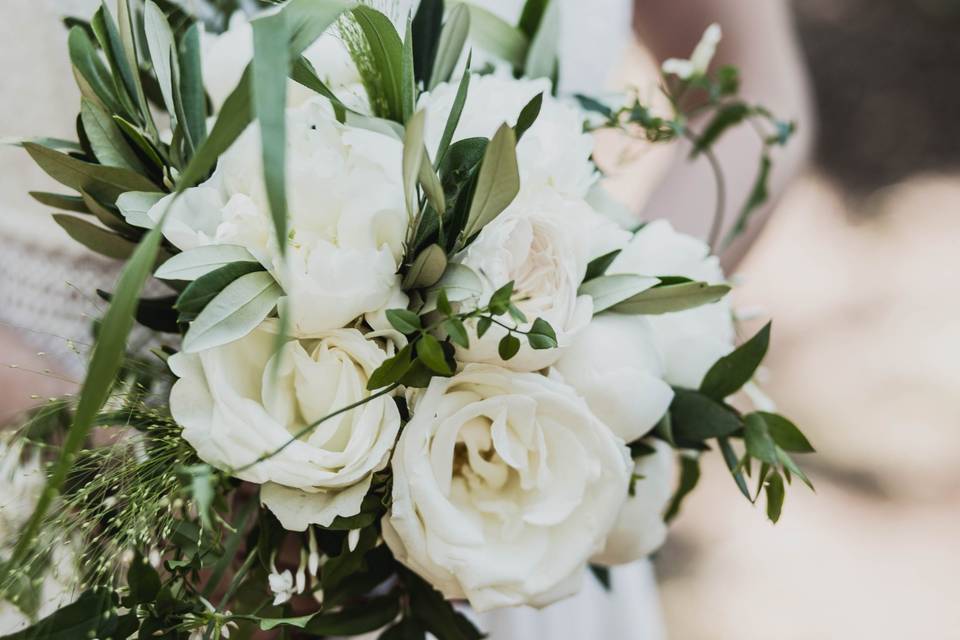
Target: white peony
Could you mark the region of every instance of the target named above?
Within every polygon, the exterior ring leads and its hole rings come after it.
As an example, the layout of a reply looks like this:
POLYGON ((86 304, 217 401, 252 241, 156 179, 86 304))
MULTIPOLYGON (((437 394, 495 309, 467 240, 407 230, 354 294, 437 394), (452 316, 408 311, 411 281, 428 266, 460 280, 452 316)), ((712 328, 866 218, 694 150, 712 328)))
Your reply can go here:
POLYGON ((154 222, 173 204, 163 231, 166 238, 182 250, 210 244, 235 244, 248 248, 278 280, 290 299, 293 330, 299 336, 343 327, 362 314, 379 309, 394 295, 398 282, 397 273, 409 220, 404 203, 401 173, 402 144, 392 137, 366 130, 347 127, 336 122, 328 102, 319 97, 288 111, 288 260, 285 268, 276 243, 262 177, 259 127, 251 125, 221 157, 217 169, 207 182, 185 191, 179 198, 170 194, 147 212, 154 222))
POLYGON ((170 358, 170 368, 179 377, 170 394, 170 411, 201 459, 221 469, 236 470, 239 479, 264 485, 260 497, 288 530, 304 530, 310 523, 328 526, 336 516, 355 516, 370 485, 372 473, 385 467, 400 426, 399 410, 391 397, 385 395, 326 421, 266 460, 244 469, 262 455, 275 452, 315 421, 370 396, 366 388, 369 376, 389 356, 380 346, 352 328, 318 334, 315 339, 289 341, 279 354, 279 369, 274 371, 275 322, 269 321, 239 341, 194 354, 179 353, 170 358))
POLYGON ((392 508, 383 521, 383 536, 397 559, 429 581, 448 598, 466 598, 477 611, 524 604, 541 607, 578 591, 588 558, 601 549, 627 495, 631 466, 627 449, 593 414, 568 386, 537 374, 517 373, 489 365, 470 365, 454 378, 435 378, 413 409, 413 417, 403 431, 392 461, 394 475, 392 508))
MULTIPOLYGON (((254 51, 252 26, 244 14, 238 10, 231 17, 228 30, 220 34, 203 32, 201 37, 202 71, 205 86, 216 111, 222 107, 224 102, 239 82, 248 63, 252 60, 254 51)), ((332 27, 304 52, 304 56, 313 66, 321 80, 349 107, 364 112, 369 110, 367 95, 363 87, 360 75, 344 43, 332 27)), ((288 105, 297 107, 317 93, 291 80, 288 84, 288 105)))
MULTIPOLYGON (((697 389, 711 365, 734 349, 735 331, 730 304, 726 298, 718 302, 685 311, 648 317, 654 329, 657 345, 664 359, 666 381, 675 386, 697 389)), ((681 276, 714 284, 726 282, 718 257, 710 255, 709 247, 701 241, 675 231, 668 221, 660 220, 646 224, 622 251, 608 270, 607 274, 632 273, 647 275, 681 276)))
MULTIPOLYGON (((462 263, 479 274, 485 290, 480 304, 485 304, 496 290, 513 280, 515 303, 527 317, 528 322, 519 327, 526 331, 537 317, 549 322, 557 334, 559 349, 533 350, 525 341, 516 357, 504 362, 498 354, 498 342, 508 331, 496 324, 480 339, 472 332, 470 349, 459 349, 458 356, 463 361, 499 364, 520 371, 537 371, 554 363, 580 330, 587 326, 593 314, 592 298, 577 293, 594 250, 589 221, 601 217, 582 201, 566 198, 547 189, 533 193, 523 194, 501 215, 485 227, 460 258, 462 263)), ((502 317, 505 324, 512 321, 507 317, 502 317)))
MULTIPOLYGON (((504 75, 475 75, 471 77, 467 98, 453 140, 481 137, 491 138, 504 122, 514 126, 522 110, 538 93, 544 93, 541 111, 534 123, 518 143, 517 152, 522 190, 531 190, 547 187, 573 197, 583 198, 597 180, 597 174, 591 159, 594 143, 593 137, 583 131, 585 117, 581 110, 552 97, 550 80, 515 79, 504 75)), ((454 103, 459 83, 455 81, 439 86, 421 98, 420 107, 428 112, 425 139, 429 153, 435 154, 454 103)))
POLYGON ((637 459, 634 471, 637 477, 633 485, 633 496, 629 495, 623 506, 616 524, 609 534, 603 551, 592 558, 593 562, 605 565, 615 565, 628 563, 644 558, 658 549, 666 539, 667 529, 663 516, 673 492, 675 476, 675 454, 669 445, 660 440, 650 440, 646 442, 655 448, 655 452, 637 459))
POLYGON ((580 333, 554 366, 566 383, 573 387, 587 402, 593 412, 618 436, 627 442, 632 442, 646 435, 666 413, 673 398, 673 390, 663 379, 663 363, 655 343, 654 333, 648 318, 641 316, 606 313, 598 316, 580 333))

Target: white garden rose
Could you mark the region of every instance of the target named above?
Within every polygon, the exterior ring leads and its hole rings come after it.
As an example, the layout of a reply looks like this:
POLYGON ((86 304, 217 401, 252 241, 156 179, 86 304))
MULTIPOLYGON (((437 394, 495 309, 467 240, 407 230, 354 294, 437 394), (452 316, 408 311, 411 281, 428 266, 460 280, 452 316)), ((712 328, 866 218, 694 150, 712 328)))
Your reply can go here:
POLYGON ((384 395, 326 421, 290 444, 291 437, 333 412, 368 398, 367 380, 389 355, 376 343, 352 328, 319 334, 312 339, 290 340, 275 357, 276 323, 270 320, 239 341, 194 354, 178 353, 169 359, 170 369, 179 377, 170 394, 171 414, 183 429, 182 436, 193 446, 202 460, 218 468, 235 471, 239 479, 263 485, 261 499, 287 529, 302 530, 309 524, 329 525, 336 516, 355 516, 370 485, 372 474, 386 466, 400 426, 400 414, 392 398, 384 395), (277 454, 249 467, 257 458, 273 452, 277 454))
POLYGON ((393 297, 398 286, 397 269, 401 260, 408 222, 401 181, 401 142, 385 134, 343 126, 335 120, 327 100, 319 97, 287 112, 288 158, 287 178, 288 216, 287 260, 285 268, 276 241, 262 177, 259 127, 251 125, 221 157, 216 170, 207 182, 185 191, 179 198, 169 195, 151 208, 147 215, 156 222, 172 206, 164 227, 164 236, 182 251, 209 244, 233 244, 245 247, 275 276, 288 296, 294 333, 305 336, 345 326, 360 315, 380 308, 393 297))
POLYGON ((460 258, 461 262, 479 275, 484 288, 481 304, 486 304, 495 291, 512 281, 517 307, 526 315, 528 322, 521 325, 520 330, 528 330, 537 317, 549 322, 557 334, 559 349, 535 350, 523 341, 519 354, 505 362, 498 355, 498 343, 508 330, 494 324, 481 339, 476 336, 476 323, 473 321, 469 349, 458 348, 458 358, 464 361, 498 364, 519 371, 537 371, 554 363, 580 330, 587 326, 593 314, 592 298, 577 294, 593 249, 589 221, 599 216, 582 201, 566 198, 549 189, 522 195, 496 219, 487 225, 460 258))
POLYGON ((626 448, 568 386, 538 374, 518 373, 490 365, 470 365, 453 378, 435 378, 413 408, 413 417, 404 429, 393 457, 393 498, 390 511, 383 521, 383 536, 397 559, 438 588, 448 598, 466 598, 477 612, 523 604, 541 607, 578 591, 588 558, 600 551, 626 497, 632 465, 626 448))
MULTIPOLYGON (((543 103, 538 117, 516 146, 522 190, 527 191, 547 187, 572 197, 583 198, 597 179, 597 173, 590 159, 594 143, 593 137, 583 131, 585 116, 580 110, 553 97, 550 80, 516 79, 508 75, 475 75, 471 77, 467 98, 453 140, 481 137, 491 138, 504 122, 514 126, 522 110, 537 94, 543 93, 543 103)), ((420 107, 427 110, 425 139, 430 154, 436 151, 454 103, 459 83, 455 81, 439 86, 421 98, 420 107)))
MULTIPOLYGON (((672 385, 687 388, 698 388, 708 370, 720 358, 734 349, 735 332, 730 304, 726 298, 716 303, 680 312, 649 316, 665 366, 665 380, 672 385)), ((675 231, 668 221, 659 220, 645 225, 622 251, 608 270, 607 274, 632 273, 647 275, 681 276, 714 284, 726 282, 718 257, 710 255, 710 248, 701 241, 675 231)))
POLYGON ((553 367, 587 402, 594 414, 625 442, 633 442, 647 434, 666 413, 674 395, 670 386, 663 381, 663 362, 656 345, 653 328, 645 316, 604 313, 594 318, 592 322, 576 336, 572 344, 553 367))
MULTIPOLYGON (((228 30, 220 34, 203 32, 201 37, 202 71, 205 87, 216 111, 220 109, 226 99, 238 84, 246 67, 252 59, 254 51, 252 26, 243 12, 237 11, 231 17, 228 30)), ((367 95, 363 87, 360 75, 344 43, 336 32, 335 27, 330 29, 304 52, 304 56, 313 66, 321 80, 349 107, 364 112, 369 110, 367 95)), ((313 91, 291 80, 288 84, 288 105, 298 106, 317 94, 313 91)))
POLYGON ((615 526, 609 534, 603 551, 592 558, 593 562, 605 565, 617 565, 632 562, 646 557, 658 549, 666 539, 667 529, 663 517, 673 492, 675 481, 675 454, 669 445, 662 441, 652 439, 644 442, 655 448, 655 452, 637 459, 634 470, 635 478, 632 495, 628 495, 615 526))

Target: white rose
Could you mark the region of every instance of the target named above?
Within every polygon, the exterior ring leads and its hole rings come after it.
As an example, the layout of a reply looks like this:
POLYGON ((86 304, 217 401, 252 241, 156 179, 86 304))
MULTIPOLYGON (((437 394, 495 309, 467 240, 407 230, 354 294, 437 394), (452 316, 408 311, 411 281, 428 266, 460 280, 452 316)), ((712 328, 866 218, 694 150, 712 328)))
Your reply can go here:
MULTIPOLYGON (((201 42, 202 62, 202 71, 205 87, 217 112, 222 107, 225 100, 237 86, 248 63, 252 60, 254 51, 252 26, 242 11, 236 11, 231 18, 228 30, 220 34, 202 32, 201 42)), ((346 106, 364 112, 369 110, 368 99, 359 73, 344 43, 335 30, 331 28, 304 52, 304 56, 313 66, 320 78, 346 106)), ((317 93, 291 80, 288 84, 288 105, 297 106, 317 93)))
MULTIPOLYGON (((515 79, 511 76, 495 75, 475 75, 471 77, 467 98, 453 140, 457 141, 474 137, 492 137, 504 122, 514 126, 522 110, 538 93, 544 93, 542 108, 535 122, 519 141, 517 153, 522 189, 527 190, 549 187, 572 197, 584 198, 598 177, 590 159, 594 144, 593 137, 583 131, 585 117, 582 111, 551 96, 551 83, 547 80, 515 79)), ((459 83, 455 81, 439 86, 421 98, 420 107, 427 109, 426 143, 431 155, 436 151, 454 103, 459 83)))
POLYGON ((195 354, 180 353, 170 358, 170 368, 179 377, 170 394, 171 413, 183 430, 183 435, 204 461, 221 469, 236 470, 242 480, 264 485, 260 497, 288 530, 303 530, 309 524, 329 525, 336 516, 355 516, 369 487, 372 473, 385 467, 401 424, 398 410, 391 396, 382 396, 324 422, 307 435, 289 444, 290 438, 326 415, 369 397, 367 379, 389 354, 354 329, 342 329, 318 335, 316 339, 288 341, 280 354, 279 370, 274 371, 275 322, 269 321, 241 340, 195 354), (244 469, 260 456, 276 452, 272 457, 244 469))
POLYGON ((646 317, 611 313, 606 313, 598 316, 580 333, 554 366, 566 383, 572 386, 587 402, 594 414, 625 442, 632 442, 646 435, 666 413, 673 398, 673 390, 663 380, 663 363, 656 346, 652 327, 646 317))
MULTIPOLYGON (((664 358, 666 381, 675 386, 697 389, 711 366, 720 358, 734 349, 735 330, 729 301, 725 298, 719 302, 685 311, 648 317, 654 329, 658 346, 664 358)), ((679 276, 716 284, 726 282, 718 258, 710 255, 709 247, 701 241, 675 231, 668 222, 661 220, 646 224, 622 251, 608 270, 607 274, 626 273, 679 276)))
POLYGON ((454 378, 435 378, 414 408, 412 420, 405 427, 393 456, 393 502, 383 522, 383 537, 398 560, 425 578, 448 598, 466 598, 477 611, 524 604, 540 607, 577 592, 588 558, 599 551, 625 500, 632 466, 625 445, 596 418, 568 386, 537 374, 517 373, 489 365, 470 365, 454 378))
POLYGON ((638 477, 634 482, 633 496, 629 496, 623 506, 616 524, 609 534, 603 551, 592 558, 593 562, 605 565, 615 565, 628 563, 644 558, 658 549, 666 539, 668 529, 662 518, 673 492, 675 471, 675 455, 670 446, 660 440, 650 440, 646 442, 655 448, 655 452, 637 459, 634 472, 638 477))
POLYGON ((222 156, 210 180, 183 193, 181 197, 167 196, 147 213, 155 222, 173 202, 164 231, 166 238, 181 250, 209 244, 236 244, 248 248, 280 282, 291 303, 293 330, 300 336, 347 326, 352 320, 387 303, 398 285, 397 273, 408 223, 401 180, 401 143, 390 136, 338 124, 327 101, 319 97, 288 111, 288 214, 287 263, 284 267, 277 245, 263 183, 259 128, 252 124, 222 156))
MULTIPOLYGON (((502 327, 494 324, 482 338, 477 338, 474 323, 469 349, 458 349, 459 357, 462 361, 494 363, 520 371, 537 371, 554 363, 580 330, 587 326, 593 314, 592 299, 578 294, 591 253, 589 220, 598 215, 582 201, 565 198, 547 189, 521 196, 501 215, 485 227, 461 258, 462 263, 478 274, 485 289, 480 304, 486 304, 493 292, 513 280, 517 307, 527 316, 528 322, 521 325, 520 330, 528 330, 535 319, 540 318, 550 323, 556 333, 559 349, 534 350, 525 341, 516 357, 504 362, 498 354, 498 342, 508 332, 502 327)), ((510 322, 509 317, 502 317, 505 324, 510 322)))

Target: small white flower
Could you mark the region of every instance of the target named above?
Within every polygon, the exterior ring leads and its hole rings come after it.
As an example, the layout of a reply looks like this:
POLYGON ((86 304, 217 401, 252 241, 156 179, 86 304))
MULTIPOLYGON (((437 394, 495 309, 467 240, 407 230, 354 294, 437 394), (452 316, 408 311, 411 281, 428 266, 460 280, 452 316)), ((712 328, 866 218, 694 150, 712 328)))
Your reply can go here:
POLYGON ((351 552, 355 551, 359 542, 360 536, 360 529, 353 529, 348 532, 347 543, 348 541, 348 547, 351 552))
POLYGON ((320 556, 318 549, 314 527, 310 525, 308 533, 308 545, 309 549, 308 562, 307 564, 309 573, 313 577, 317 576, 320 566, 320 556))
POLYGON ((684 80, 688 80, 695 76, 705 75, 716 52, 717 47, 722 37, 721 27, 716 22, 707 28, 689 59, 682 59, 672 58, 665 60, 662 64, 663 73, 674 75, 684 80))
POLYGON ((294 587, 294 579, 290 570, 285 570, 278 574, 275 566, 268 578, 269 587, 274 596, 273 605, 276 606, 287 602, 297 593, 294 587))

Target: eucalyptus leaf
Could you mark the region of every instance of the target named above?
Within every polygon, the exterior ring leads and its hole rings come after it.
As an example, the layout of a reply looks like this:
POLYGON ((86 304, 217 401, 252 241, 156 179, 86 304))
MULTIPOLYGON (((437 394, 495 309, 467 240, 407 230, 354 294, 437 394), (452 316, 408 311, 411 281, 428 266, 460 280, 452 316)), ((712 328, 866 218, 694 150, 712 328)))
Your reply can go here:
POLYGON ((528 39, 521 31, 490 11, 475 5, 467 3, 462 3, 469 8, 470 16, 470 39, 481 49, 507 62, 517 69, 521 69, 524 65, 529 45, 528 39))
POLYGON ((244 337, 264 320, 275 307, 283 292, 270 274, 264 271, 259 271, 242 276, 234 281, 210 302, 192 323, 183 341, 183 350, 188 353, 193 353, 219 346, 244 337))
POLYGON ((593 301, 594 315, 612 308, 617 311, 616 305, 631 299, 658 284, 659 280, 655 278, 631 274, 613 274, 600 276, 583 283, 577 292, 581 295, 590 295, 593 301))
POLYGON ((736 432, 743 427, 743 422, 736 413, 711 397, 696 391, 677 388, 670 408, 673 432, 679 447, 687 443, 699 443, 710 439, 727 436, 736 432))
POLYGON ((560 32, 560 0, 549 0, 530 43, 524 66, 524 76, 532 78, 554 78, 558 70, 558 63, 560 32))
POLYGON ((432 71, 427 87, 431 90, 440 84, 449 80, 461 56, 471 28, 471 12, 465 4, 457 4, 452 7, 442 30, 432 71))
POLYGON ((646 315, 657 315, 682 311, 717 302, 730 292, 730 287, 726 285, 712 285, 702 282, 690 282, 651 288, 619 303, 612 310, 619 313, 646 315))
POLYGON ((416 258, 403 279, 402 286, 405 290, 425 288, 430 287, 438 283, 444 275, 448 264, 446 253, 439 245, 433 244, 424 249, 416 258))
POLYGON ((78 213, 91 213, 86 206, 82 197, 73 196, 44 192, 32 191, 28 194, 38 202, 47 206, 67 211, 78 213))
POLYGON ((287 245, 286 141, 286 108, 287 78, 291 59, 288 51, 289 29, 286 12, 281 11, 267 13, 252 20, 254 47, 254 55, 250 66, 254 111, 259 123, 264 183, 275 234, 281 254, 285 253, 287 245))
POLYGON ((700 392, 720 401, 737 391, 750 380, 761 363, 767 352, 769 344, 771 324, 767 323, 757 334, 730 354, 719 359, 706 374, 700 386, 700 392))
POLYGON ((146 0, 144 7, 144 26, 150 59, 158 82, 167 112, 171 115, 175 125, 177 116, 174 81, 175 73, 173 68, 177 63, 175 39, 166 17, 160 8, 150 0, 146 0))
POLYGON ((179 46, 179 63, 173 70, 178 71, 174 91, 175 104, 178 109, 179 124, 186 133, 192 155, 205 141, 207 133, 207 100, 203 82, 201 56, 201 48, 200 27, 194 22, 182 35, 179 46))
POLYGON ((175 308, 183 314, 200 314, 208 304, 233 282, 248 274, 263 271, 263 267, 258 262, 242 261, 227 264, 197 278, 188 286, 183 291, 178 298, 175 308))
POLYGON ((82 27, 71 27, 68 37, 68 48, 75 75, 85 97, 100 104, 110 112, 128 114, 128 110, 120 104, 112 84, 112 78, 110 73, 103 64, 88 34, 82 27))
POLYGON ((155 277, 167 280, 193 281, 231 263, 257 263, 256 258, 244 247, 237 245, 221 244, 223 245, 210 245, 197 247, 173 256, 156 270, 155 277))
POLYGON ((520 189, 520 180, 516 152, 516 135, 512 128, 504 124, 498 130, 486 148, 481 166, 463 234, 468 239, 472 237, 503 212, 514 200, 520 189))
POLYGON ((71 238, 91 250, 102 255, 118 260, 125 260, 131 257, 137 245, 108 230, 90 223, 79 218, 64 214, 54 214, 53 217, 59 226, 64 229, 71 238))
POLYGON ((140 173, 146 171, 134 152, 126 141, 111 116, 89 100, 83 99, 81 103, 81 119, 85 133, 97 159, 103 165, 125 168, 140 173))
POLYGON ((87 163, 51 149, 32 143, 26 143, 24 147, 34 160, 46 173, 59 182, 78 191, 86 191, 102 202, 115 202, 122 193, 129 191, 142 191, 153 192, 159 190, 151 181, 141 175, 126 169, 87 163))

